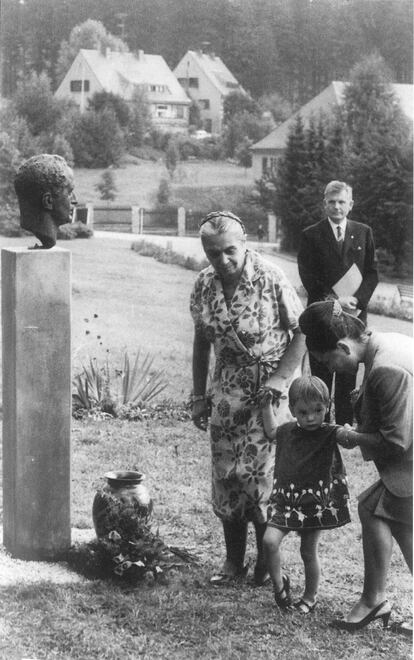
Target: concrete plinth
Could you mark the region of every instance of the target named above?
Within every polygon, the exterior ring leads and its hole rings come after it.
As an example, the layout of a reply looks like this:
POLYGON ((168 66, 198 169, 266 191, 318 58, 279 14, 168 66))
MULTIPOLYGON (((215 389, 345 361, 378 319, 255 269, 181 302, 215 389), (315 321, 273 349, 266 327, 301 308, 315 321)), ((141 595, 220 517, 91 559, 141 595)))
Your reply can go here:
POLYGON ((69 548, 71 540, 70 513, 70 443, 71 421, 71 253, 67 250, 55 247, 50 250, 29 250, 25 248, 6 248, 1 251, 2 295, 3 417, 3 460, 4 546, 14 557, 32 560, 55 560, 69 548))

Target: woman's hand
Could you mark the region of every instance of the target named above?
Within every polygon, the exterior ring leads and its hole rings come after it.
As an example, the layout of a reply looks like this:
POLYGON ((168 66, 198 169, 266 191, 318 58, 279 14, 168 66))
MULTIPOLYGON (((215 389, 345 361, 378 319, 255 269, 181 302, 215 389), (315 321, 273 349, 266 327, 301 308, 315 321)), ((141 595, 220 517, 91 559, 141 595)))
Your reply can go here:
POLYGON ((347 449, 351 449, 357 446, 356 440, 350 438, 350 432, 353 432, 355 430, 348 423, 343 426, 336 429, 336 442, 344 448, 347 449))
POLYGON ((207 431, 208 420, 209 414, 209 407, 208 400, 205 398, 200 400, 193 402, 192 407, 192 420, 196 427, 204 431, 207 431))
POLYGON ((256 405, 260 408, 264 408, 270 404, 279 406, 280 402, 280 399, 283 398, 282 393, 280 390, 269 387, 267 384, 260 387, 256 395, 256 405))

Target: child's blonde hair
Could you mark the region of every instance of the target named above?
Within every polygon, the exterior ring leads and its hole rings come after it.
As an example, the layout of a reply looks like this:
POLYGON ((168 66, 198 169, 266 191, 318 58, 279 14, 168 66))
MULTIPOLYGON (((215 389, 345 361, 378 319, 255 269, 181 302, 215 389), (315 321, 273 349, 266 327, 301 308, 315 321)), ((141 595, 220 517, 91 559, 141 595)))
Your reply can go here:
POLYGON ((306 376, 298 377, 291 383, 288 394, 289 398, 289 404, 291 407, 295 405, 298 400, 303 400, 307 402, 320 402, 327 406, 329 405, 329 401, 330 399, 328 387, 320 378, 312 375, 308 375, 306 376))

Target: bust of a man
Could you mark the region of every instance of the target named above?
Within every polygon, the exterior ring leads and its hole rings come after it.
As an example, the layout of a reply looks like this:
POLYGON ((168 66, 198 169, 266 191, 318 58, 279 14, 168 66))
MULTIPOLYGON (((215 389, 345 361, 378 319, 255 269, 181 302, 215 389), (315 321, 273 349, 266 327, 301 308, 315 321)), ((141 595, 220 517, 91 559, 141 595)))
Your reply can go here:
POLYGON ((20 224, 22 228, 31 232, 41 241, 41 246, 34 246, 46 249, 53 247, 56 243, 57 229, 60 225, 70 222, 74 205, 77 203, 73 190, 74 186, 74 179, 72 170, 61 156, 48 154, 41 154, 32 157, 22 163, 17 172, 14 183, 20 209, 20 224))

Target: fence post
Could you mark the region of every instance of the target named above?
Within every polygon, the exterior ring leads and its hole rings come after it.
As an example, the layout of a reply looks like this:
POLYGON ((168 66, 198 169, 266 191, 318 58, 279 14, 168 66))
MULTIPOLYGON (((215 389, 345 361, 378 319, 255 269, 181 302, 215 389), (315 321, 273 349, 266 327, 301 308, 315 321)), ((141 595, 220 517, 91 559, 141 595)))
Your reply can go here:
POLYGON ((94 214, 94 207, 92 203, 88 203, 87 206, 87 219, 86 223, 91 229, 93 228, 94 214))
POLYGON ((131 229, 132 233, 137 234, 141 233, 140 228, 140 208, 136 206, 132 206, 131 209, 131 229))
POLYGON ((277 241, 277 219, 274 213, 270 212, 267 217, 268 217, 268 242, 271 243, 276 243, 277 241))
POLYGON ((180 236, 185 236, 186 230, 185 224, 186 216, 186 212, 184 207, 179 207, 177 211, 177 235, 180 236))

